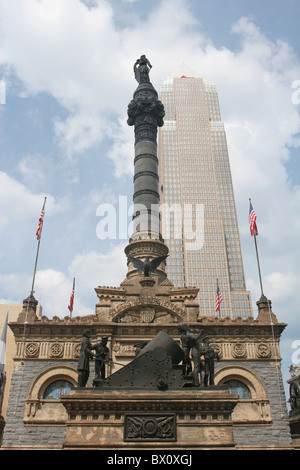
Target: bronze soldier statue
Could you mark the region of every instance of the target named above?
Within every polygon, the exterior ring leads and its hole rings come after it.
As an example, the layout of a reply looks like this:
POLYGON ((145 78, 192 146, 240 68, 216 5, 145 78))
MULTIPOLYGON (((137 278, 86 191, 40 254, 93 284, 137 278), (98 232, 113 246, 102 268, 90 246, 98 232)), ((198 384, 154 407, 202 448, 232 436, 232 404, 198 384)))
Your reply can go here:
POLYGON ((89 361, 95 356, 92 352, 93 348, 90 341, 90 332, 88 329, 84 329, 82 333, 83 336, 78 364, 77 366, 78 374, 78 387, 85 387, 89 377, 89 361))
POLYGON ((205 369, 204 382, 204 386, 213 385, 214 385, 214 363, 215 359, 220 360, 218 353, 214 350, 210 344, 210 342, 209 338, 205 338, 202 345, 200 349, 200 355, 204 356, 204 365, 205 369))
POLYGON ((192 333, 190 328, 187 324, 183 324, 178 327, 178 329, 181 335, 181 340, 183 352, 185 357, 183 363, 183 373, 187 375, 192 374, 194 378, 194 385, 199 387, 200 383, 199 378, 200 373, 201 383, 202 385, 203 379, 204 367, 200 357, 200 346, 198 341, 202 333, 202 329, 196 336, 192 333), (191 354, 194 365, 194 369, 192 370, 190 355, 191 354))
POLYGON ((92 347, 94 348, 96 352, 95 361, 95 379, 105 379, 105 364, 108 364, 109 360, 109 350, 107 347, 108 337, 103 337, 101 341, 92 347))

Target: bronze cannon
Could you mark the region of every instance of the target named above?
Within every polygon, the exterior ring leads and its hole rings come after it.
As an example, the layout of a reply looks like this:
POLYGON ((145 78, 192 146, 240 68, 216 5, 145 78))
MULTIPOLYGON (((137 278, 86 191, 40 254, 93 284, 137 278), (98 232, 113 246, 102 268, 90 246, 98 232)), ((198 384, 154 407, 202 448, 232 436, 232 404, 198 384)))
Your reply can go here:
POLYGON ((138 353, 134 360, 105 379, 94 381, 94 386, 106 389, 154 389, 165 390, 171 388, 180 388, 185 386, 185 381, 182 375, 182 367, 178 364, 184 359, 184 353, 180 346, 165 332, 161 331, 142 349, 138 353))

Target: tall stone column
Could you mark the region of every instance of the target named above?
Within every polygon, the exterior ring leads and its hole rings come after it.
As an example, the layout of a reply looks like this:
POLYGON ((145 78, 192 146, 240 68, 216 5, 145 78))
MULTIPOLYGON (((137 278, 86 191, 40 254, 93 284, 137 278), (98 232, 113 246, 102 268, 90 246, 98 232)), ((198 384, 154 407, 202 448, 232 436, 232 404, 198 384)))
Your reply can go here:
POLYGON ((134 193, 133 198, 134 206, 132 239, 143 238, 149 238, 160 239, 159 206, 159 190, 158 169, 157 146, 157 127, 163 126, 164 106, 158 99, 158 95, 150 81, 149 76, 151 65, 146 56, 142 56, 136 62, 134 66, 135 76, 139 84, 128 107, 128 125, 134 126, 135 136, 134 183, 134 193))
MULTIPOLYGON (((134 174, 134 192, 133 196, 134 210, 132 221, 133 227, 129 245, 125 250, 126 254, 143 258, 147 256, 154 257, 168 254, 168 249, 163 242, 160 229, 158 161, 157 152, 157 128, 163 126, 164 106, 158 99, 158 94, 151 83, 149 77, 149 72, 152 67, 148 59, 143 54, 134 65, 135 78, 139 84, 128 107, 128 125, 134 126, 135 137, 134 174)), ((164 263, 159 269, 164 271, 164 263)))

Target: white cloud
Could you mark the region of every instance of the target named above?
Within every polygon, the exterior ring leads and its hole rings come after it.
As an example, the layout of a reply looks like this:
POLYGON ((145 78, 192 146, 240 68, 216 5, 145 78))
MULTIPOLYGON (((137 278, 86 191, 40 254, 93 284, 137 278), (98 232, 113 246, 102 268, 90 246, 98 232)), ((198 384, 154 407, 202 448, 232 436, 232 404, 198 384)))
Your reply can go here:
POLYGON ((68 157, 71 158, 74 153, 82 153, 87 150, 92 146, 102 140, 104 134, 103 130, 105 129, 105 121, 98 115, 93 116, 84 112, 69 116, 65 121, 59 118, 55 120, 54 126, 56 138, 68 157))
POLYGON ((114 133, 115 147, 108 153, 116 168, 116 176, 131 171, 129 152, 133 129, 126 130, 126 109, 136 85, 132 70, 133 61, 142 53, 146 53, 153 65, 152 80, 156 85, 178 66, 182 59, 204 76, 218 84, 222 114, 226 124, 230 149, 238 149, 237 153, 231 152, 233 172, 236 177, 236 191, 247 191, 249 183, 245 185, 245 177, 258 161, 257 182, 264 189, 266 184, 271 184, 274 175, 270 170, 270 158, 274 169, 279 166, 278 171, 283 174, 282 160, 289 157, 285 146, 294 142, 294 137, 300 127, 298 109, 291 103, 291 84, 300 75, 299 65, 291 48, 284 41, 271 42, 262 34, 254 23, 243 17, 232 27, 232 32, 240 41, 240 49, 234 52, 224 48, 218 50, 200 28, 199 24, 189 9, 187 3, 180 0, 164 1, 143 20, 138 19, 131 28, 117 29, 114 23, 114 11, 107 1, 98 2, 90 9, 82 2, 71 0, 59 0, 27 1, 15 0, 15 2, 1 2, 4 17, 3 32, 2 60, 11 64, 28 90, 34 93, 46 91, 56 98, 71 113, 65 118, 56 118, 54 125, 57 138, 69 156, 74 153, 82 153, 107 135, 111 138, 112 116, 120 116, 119 125, 114 133))
MULTIPOLYGON (((39 303, 43 308, 43 314, 50 318, 54 316, 64 317, 69 314, 68 305, 70 296, 72 289, 73 277, 75 277, 75 287, 74 316, 92 314, 95 310, 95 306, 98 301, 94 288, 100 286, 110 286, 117 287, 125 279, 127 270, 126 257, 124 252, 125 244, 121 244, 116 246, 112 246, 106 253, 94 252, 90 252, 76 255, 67 270, 68 274, 52 268, 46 269, 38 269, 36 275, 34 289, 34 294, 39 303)), ((26 274, 21 274, 8 274, 0 275, 0 281, 2 298, 1 303, 21 303, 26 296, 29 295, 32 283, 32 277, 26 274), (15 297, 23 294, 23 298, 15 297)))
POLYGON ((266 278, 264 280, 266 289, 270 291, 270 295, 274 302, 280 302, 287 301, 288 298, 293 298, 295 292, 297 292, 298 287, 300 284, 300 273, 296 274, 291 272, 284 273, 278 272, 274 272, 264 277, 266 278))
MULTIPOLYGON (((294 318, 295 312, 294 306, 295 300, 295 294, 299 288, 300 282, 300 273, 294 272, 278 272, 272 272, 262 277, 263 289, 264 293, 272 302, 272 309, 277 316, 278 321, 290 323, 291 320, 292 324, 296 319, 294 318)), ((258 274, 256 280, 252 279, 248 279, 248 287, 251 291, 253 299, 259 299, 261 295, 260 285, 258 281, 258 274)))
POLYGON ((27 187, 5 173, 0 171, 0 230, 3 231, 8 228, 13 221, 19 225, 25 221, 34 217, 38 220, 41 211, 45 196, 47 196, 47 210, 51 214, 54 210, 58 210, 54 197, 50 195, 40 194, 33 194, 27 187))
POLYGON ((23 177, 28 183, 38 181, 43 181, 45 176, 41 166, 41 155, 36 154, 32 155, 29 155, 21 159, 18 165, 18 168, 23 177))
POLYGON ((23 299, 29 295, 32 282, 31 278, 26 274, 0 274, 0 278, 1 294, 2 298, 0 299, 0 303, 7 304, 12 303, 22 303, 23 299))
POLYGON ((68 269, 70 274, 75 277, 87 292, 90 292, 99 285, 106 286, 113 286, 117 287, 126 278, 126 257, 124 252, 125 244, 118 244, 120 245, 111 246, 110 250, 105 254, 98 252, 90 252, 76 255, 68 269))
POLYGON ((134 164, 133 165, 134 145, 133 128, 128 126, 126 118, 119 118, 119 126, 112 126, 110 134, 113 139, 113 145, 108 153, 108 157, 114 162, 115 172, 116 177, 120 177, 125 174, 133 174, 134 164))

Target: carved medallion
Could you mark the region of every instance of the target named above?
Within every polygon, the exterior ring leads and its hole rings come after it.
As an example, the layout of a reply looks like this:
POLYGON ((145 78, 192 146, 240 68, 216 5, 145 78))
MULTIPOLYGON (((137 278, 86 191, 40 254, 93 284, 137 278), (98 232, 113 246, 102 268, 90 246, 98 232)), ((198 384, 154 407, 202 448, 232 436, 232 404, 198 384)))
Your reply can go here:
POLYGON ((234 343, 232 347, 232 353, 233 357, 238 358, 242 358, 246 356, 246 348, 244 344, 242 343, 234 343))
POLYGON ((176 441, 176 414, 125 414, 124 427, 124 441, 176 441))
POLYGON ((64 347, 65 346, 60 343, 52 343, 49 348, 49 354, 51 358, 58 358, 63 356, 64 347))
POLYGON ((257 345, 256 352, 257 357, 265 358, 270 356, 271 352, 269 344, 265 343, 261 343, 257 345))
POLYGON ((28 357, 37 357, 39 353, 39 344, 35 342, 31 342, 26 344, 25 352, 25 356, 28 357))

